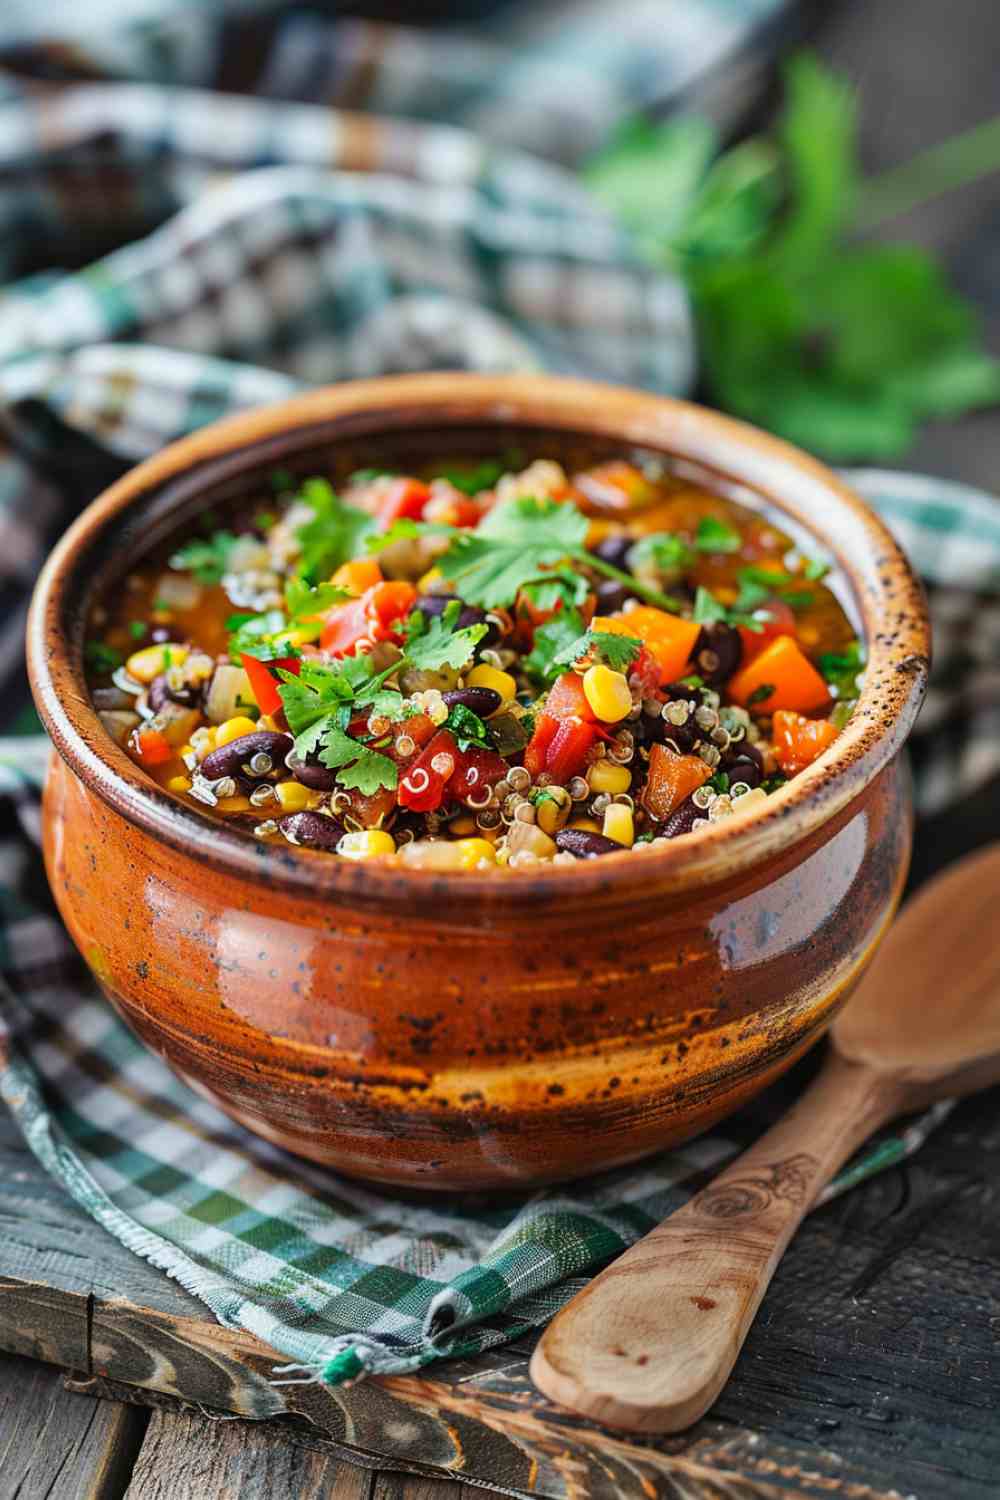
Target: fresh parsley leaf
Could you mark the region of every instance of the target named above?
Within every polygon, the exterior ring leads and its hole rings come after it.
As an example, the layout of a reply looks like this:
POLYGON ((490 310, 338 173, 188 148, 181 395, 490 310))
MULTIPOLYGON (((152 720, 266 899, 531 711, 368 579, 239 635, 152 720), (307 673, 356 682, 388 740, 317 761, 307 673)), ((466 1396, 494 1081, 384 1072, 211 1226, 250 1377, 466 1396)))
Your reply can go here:
POLYGON ((506 471, 506 466, 500 459, 486 459, 474 464, 457 464, 444 467, 438 471, 438 476, 448 481, 457 489, 471 497, 482 491, 492 489, 506 471))
POLYGON ((860 641, 854 640, 841 652, 822 652, 817 659, 818 668, 830 687, 832 695, 839 700, 852 700, 858 697, 857 678, 866 663, 860 641))
POLYGON ((89 640, 85 643, 84 654, 86 666, 93 673, 99 675, 110 675, 123 664, 124 656, 120 651, 97 640, 89 640))
POLYGON ((545 685, 555 680, 562 670, 556 659, 565 648, 575 644, 587 632, 583 618, 575 608, 562 608, 549 620, 535 628, 531 652, 521 660, 521 669, 535 680, 545 685))
POLYGON ((806 609, 816 601, 813 591, 801 590, 801 580, 792 575, 774 572, 760 567, 749 566, 739 570, 738 577, 740 593, 734 606, 735 610, 751 610, 763 604, 770 597, 780 598, 793 609, 806 609))
POLYGON ((459 670, 467 663, 479 642, 488 632, 488 625, 483 623, 455 629, 462 607, 460 601, 452 599, 440 616, 427 617, 420 609, 412 612, 406 623, 406 638, 403 650, 408 665, 421 670, 436 671, 446 666, 459 670))
POLYGON ((397 786, 398 771, 395 762, 389 757, 355 740, 335 721, 327 724, 314 751, 323 765, 338 772, 337 782, 346 788, 359 790, 363 795, 370 796, 382 788, 393 789, 397 786))
POLYGON ((229 531, 216 531, 207 539, 194 538, 169 557, 169 564, 171 568, 192 573, 197 580, 207 585, 219 583, 227 570, 229 557, 238 538, 229 531))
POLYGON ((703 624, 722 622, 734 627, 745 628, 757 633, 761 632, 763 628, 761 621, 754 618, 745 604, 738 602, 738 607, 729 609, 706 588, 700 586, 697 590, 692 616, 694 621, 703 624))
POLYGON ((556 609, 561 605, 572 607, 583 602, 590 590, 586 580, 581 574, 566 569, 549 570, 542 578, 525 582, 521 591, 539 611, 546 612, 556 609))
POLYGON ((585 655, 594 656, 612 669, 624 673, 642 650, 642 640, 610 632, 588 629, 584 634, 559 651, 553 659, 553 664, 570 666, 585 655))
POLYGON ((141 640, 145 635, 148 627, 144 621, 134 620, 129 623, 128 629, 130 636, 133 640, 141 640))
POLYGON ((282 611, 275 609, 259 615, 247 614, 230 615, 225 626, 230 631, 229 646, 230 658, 237 663, 242 655, 251 656, 263 661, 267 661, 298 656, 299 652, 285 642, 280 643, 280 638, 287 633, 288 623, 282 611))
POLYGON ((313 518, 298 529, 297 537, 302 549, 299 570, 300 576, 309 582, 327 576, 343 563, 356 557, 365 551, 369 538, 378 533, 379 527, 376 518, 357 508, 343 503, 325 478, 311 478, 304 482, 298 497, 313 510, 313 518))
POLYGON ((733 553, 739 551, 742 544, 742 539, 739 531, 718 518, 711 516, 703 516, 698 524, 694 545, 698 551, 708 553, 733 553))
POLYGON ((278 518, 274 512, 266 511, 261 511, 256 514, 253 519, 253 525, 257 530, 266 531, 270 530, 276 523, 278 518))
POLYGON ((681 537, 672 533, 650 533, 637 541, 628 552, 628 562, 632 571, 650 565, 659 572, 668 576, 682 573, 693 565, 695 558, 694 549, 681 537))
POLYGON ((298 623, 318 615, 351 597, 347 591, 328 583, 312 586, 302 577, 296 576, 288 579, 285 585, 285 601, 290 621, 298 623))
POLYGON ((778 790, 787 783, 788 778, 784 774, 777 773, 765 779, 761 784, 765 792, 770 794, 778 790))
POLYGON ((762 683, 749 695, 746 701, 748 707, 765 702, 775 693, 775 685, 770 683, 762 683))
POLYGON ((728 793, 730 788, 730 778, 727 772, 722 771, 718 771, 710 778, 706 784, 713 790, 718 793, 723 794, 728 793))
POLYGON ((483 748, 493 748, 493 742, 488 725, 473 711, 461 704, 455 704, 450 709, 444 727, 450 730, 455 737, 460 750, 465 750, 472 746, 483 748))

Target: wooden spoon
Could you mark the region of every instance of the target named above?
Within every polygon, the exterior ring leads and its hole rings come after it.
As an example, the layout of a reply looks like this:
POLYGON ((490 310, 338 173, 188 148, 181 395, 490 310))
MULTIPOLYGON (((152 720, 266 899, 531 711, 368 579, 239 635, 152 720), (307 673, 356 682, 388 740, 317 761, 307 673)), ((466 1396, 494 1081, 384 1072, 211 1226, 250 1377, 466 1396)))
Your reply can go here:
POLYGON ((1000 942, 996 923, 1000 886, 1000 842, 962 860, 921 889, 890 930, 854 996, 832 1026, 829 1054, 818 1077, 787 1115, 683 1207, 623 1254, 559 1313, 535 1350, 529 1373, 550 1399, 609 1426, 636 1432, 673 1433, 690 1425, 712 1405, 728 1378, 768 1284, 790 1239, 828 1181, 871 1133, 899 1115, 1000 1081, 1000 942))

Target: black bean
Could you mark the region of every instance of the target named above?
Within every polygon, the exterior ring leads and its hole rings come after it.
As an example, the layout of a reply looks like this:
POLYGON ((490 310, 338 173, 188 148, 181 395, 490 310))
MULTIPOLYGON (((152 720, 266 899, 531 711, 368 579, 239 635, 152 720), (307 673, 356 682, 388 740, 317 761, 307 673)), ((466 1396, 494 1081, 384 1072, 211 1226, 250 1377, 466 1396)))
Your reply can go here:
POLYGON ((176 690, 170 687, 166 674, 160 674, 150 683, 147 693, 149 705, 154 713, 158 713, 170 702, 187 707, 193 706, 196 700, 196 689, 190 685, 176 690))
POLYGON ((262 753, 270 757, 274 768, 281 769, 293 743, 291 736, 274 731, 261 730, 244 735, 213 751, 201 762, 200 771, 209 780, 214 780, 227 776, 237 777, 254 756, 262 753))
POLYGON ((653 720, 651 739, 663 744, 670 741, 679 754, 689 754, 702 736, 693 719, 682 725, 674 725, 661 717, 657 720, 653 720))
POLYGON ((602 616, 620 611, 628 600, 636 597, 634 593, 627 585, 611 580, 604 580, 597 587, 597 615, 602 616))
POLYGON ((285 764, 295 780, 312 790, 319 791, 332 791, 337 783, 337 772, 322 765, 302 761, 294 757, 287 757, 285 764))
POLYGON ((693 670, 710 686, 716 686, 728 680, 739 667, 743 653, 742 641, 737 629, 721 620, 704 625, 696 642, 692 655, 693 670))
POLYGON ((559 849, 568 851, 579 858, 593 858, 608 854, 622 851, 623 846, 615 841, 593 831, 574 829, 565 829, 555 834, 555 841, 559 849))
POLYGON ((668 838, 673 838, 690 832, 696 819, 706 817, 706 811, 695 804, 690 796, 677 806, 665 822, 658 830, 659 835, 668 838))
POLYGON ((286 815, 279 820, 279 831, 293 844, 330 850, 335 849, 345 832, 343 825, 336 819, 314 811, 304 811, 286 815))
POLYGON ((723 758, 722 767, 728 776, 731 785, 741 782, 752 788, 759 786, 763 779, 763 764, 759 753, 754 747, 741 742, 737 748, 738 753, 732 756, 723 758))
POLYGON ((592 549, 597 556, 613 566, 624 570, 627 566, 627 558, 636 538, 626 535, 611 535, 602 540, 592 549))
POLYGON ((499 709, 503 700, 498 692, 490 688, 469 686, 463 688, 445 691, 442 695, 444 703, 450 708, 454 706, 463 706, 482 718, 488 718, 499 709))

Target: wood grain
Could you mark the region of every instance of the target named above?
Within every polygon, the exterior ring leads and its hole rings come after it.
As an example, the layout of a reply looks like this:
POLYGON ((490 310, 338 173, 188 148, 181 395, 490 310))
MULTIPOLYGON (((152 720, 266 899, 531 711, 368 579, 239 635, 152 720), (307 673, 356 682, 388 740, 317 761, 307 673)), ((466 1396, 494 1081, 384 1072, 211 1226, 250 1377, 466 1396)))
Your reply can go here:
POLYGON ((137 1408, 65 1390, 58 1369, 0 1354, 0 1500, 120 1500, 146 1427, 146 1414, 137 1408))

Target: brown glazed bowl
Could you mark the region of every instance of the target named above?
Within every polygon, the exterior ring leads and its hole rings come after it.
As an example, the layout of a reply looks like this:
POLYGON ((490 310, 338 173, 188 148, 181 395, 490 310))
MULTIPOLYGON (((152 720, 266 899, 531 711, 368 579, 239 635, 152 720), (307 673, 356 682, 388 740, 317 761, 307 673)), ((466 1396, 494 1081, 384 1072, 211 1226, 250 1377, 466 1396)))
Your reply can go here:
POLYGON ((899 754, 924 693, 929 644, 922 590, 886 529, 830 471, 794 449, 737 422, 679 401, 557 378, 434 374, 338 385, 207 428, 138 466, 87 509, 56 547, 38 583, 29 624, 29 667, 38 706, 56 747, 43 814, 48 877, 69 930, 108 997, 137 1033, 191 1084, 252 1130, 302 1155, 367 1179, 438 1189, 531 1185, 607 1168, 692 1136, 749 1099, 816 1040, 859 976, 892 915, 905 876, 911 840, 909 785, 899 754), (866 637, 870 665, 858 710, 833 746, 765 805, 640 856, 628 851, 552 871, 436 875, 261 843, 160 791, 107 736, 89 702, 81 662, 88 609, 143 554, 208 506, 217 510, 259 488, 272 469, 332 473, 424 455, 493 454, 512 445, 570 463, 639 448, 664 455, 726 494, 764 503, 835 559, 845 581, 845 603, 866 637))

